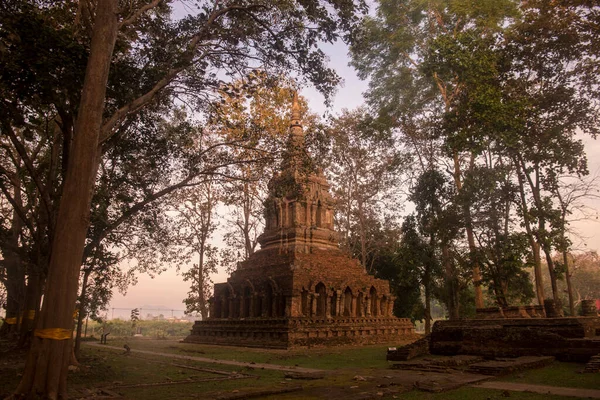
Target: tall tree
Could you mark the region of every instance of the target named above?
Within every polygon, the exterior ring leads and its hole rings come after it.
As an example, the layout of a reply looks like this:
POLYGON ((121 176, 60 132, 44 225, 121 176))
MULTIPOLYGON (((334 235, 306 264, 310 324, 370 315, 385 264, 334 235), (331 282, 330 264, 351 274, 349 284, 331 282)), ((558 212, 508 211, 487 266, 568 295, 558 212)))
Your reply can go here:
POLYGON ((377 252, 381 249, 374 233, 387 221, 393 220, 398 212, 400 186, 403 177, 402 170, 406 163, 403 154, 398 150, 394 140, 389 131, 383 130, 369 117, 365 110, 358 109, 352 112, 346 110, 338 117, 333 119, 327 131, 331 141, 327 170, 333 187, 337 204, 336 213, 337 225, 342 237, 342 244, 350 253, 359 258, 364 268, 370 273, 374 272, 373 264, 377 259, 377 252))
POLYGON ((96 14, 87 71, 83 86, 79 113, 76 124, 70 163, 74 167, 68 168, 63 189, 63 196, 59 209, 48 273, 44 304, 37 325, 22 381, 17 389, 17 393, 30 394, 42 394, 48 398, 66 398, 66 387, 67 369, 72 349, 72 317, 76 299, 79 270, 81 263, 88 224, 92 191, 99 159, 98 147, 102 124, 106 88, 112 55, 118 32, 118 0, 108 0, 97 5, 96 14))
MULTIPOLYGON (((508 31, 504 51, 507 58, 503 89, 504 104, 513 104, 511 118, 516 122, 503 138, 505 147, 519 172, 519 181, 521 185, 522 213, 527 228, 544 254, 549 273, 554 301, 559 304, 560 299, 557 282, 561 272, 554 263, 552 252, 561 244, 560 209, 553 200, 557 195, 559 178, 567 174, 582 176, 587 174, 587 162, 581 141, 575 137, 578 130, 595 136, 598 131, 597 123, 598 113, 594 97, 587 88, 592 82, 589 68, 597 64, 597 52, 589 52, 590 29, 589 22, 595 15, 597 7, 585 2, 580 3, 564 2, 555 5, 534 1, 522 4, 523 17, 508 31)), ((535 254, 538 250, 533 245, 535 254)))
POLYGON ((425 321, 424 325, 426 334, 431 333, 431 323, 432 319, 431 306, 433 298, 434 281, 440 276, 440 266, 435 254, 432 241, 422 236, 417 224, 417 218, 414 214, 406 217, 403 222, 402 227, 402 237, 399 251, 400 263, 404 270, 412 272, 413 277, 417 277, 423 292, 424 298, 423 317, 425 321))
POLYGON ((217 272, 217 249, 211 242, 218 223, 216 219, 216 212, 220 202, 220 189, 214 180, 208 180, 207 182, 196 187, 179 193, 174 199, 178 234, 178 243, 189 251, 191 256, 197 256, 197 262, 193 263, 192 267, 182 273, 183 280, 190 282, 190 290, 184 302, 186 306, 186 313, 200 313, 203 320, 208 318, 208 301, 212 287, 209 274, 217 272))
POLYGON ((528 265, 525 261, 528 255, 526 235, 517 230, 514 210, 518 197, 518 188, 514 181, 514 167, 510 165, 504 165, 501 157, 490 155, 487 166, 474 167, 465 177, 464 189, 461 193, 459 201, 465 201, 471 204, 473 226, 476 233, 478 248, 471 256, 477 258, 482 267, 482 276, 490 291, 496 299, 496 303, 502 307, 509 306, 513 299, 525 303, 529 302, 532 294, 529 276, 525 269, 528 265))
MULTIPOLYGON (((465 287, 461 268, 460 251, 456 241, 460 236, 462 223, 458 205, 455 201, 456 192, 454 187, 446 180, 443 174, 435 170, 428 170, 421 175, 411 193, 410 200, 415 203, 417 228, 420 234, 427 243, 426 250, 427 263, 424 267, 427 273, 432 274, 437 264, 441 270, 442 279, 443 283, 438 287, 437 296, 446 306, 451 320, 460 318, 461 293, 465 287)), ((434 278, 427 276, 426 281, 434 278)))
POLYGON ((556 195, 560 209, 560 215, 558 227, 560 236, 556 247, 562 256, 561 262, 557 262, 564 271, 567 286, 569 309, 570 315, 576 315, 574 292, 572 281, 572 254, 571 256, 572 241, 569 236, 572 234, 570 225, 573 220, 578 220, 590 218, 593 210, 586 204, 588 200, 598 199, 598 187, 597 187, 598 175, 590 179, 586 179, 571 177, 567 177, 561 180, 557 188, 556 195))
POLYGON ((600 261, 596 252, 584 252, 586 253, 572 254, 572 263, 573 269, 572 283, 575 291, 574 302, 575 306, 579 305, 583 299, 596 299, 600 298, 600 261))
MULTIPOLYGON (((8 6, 15 16, 26 8, 38 14, 58 13, 70 23, 60 25, 72 28, 71 41, 76 44, 79 37, 85 43, 87 30, 92 32, 86 71, 80 87, 75 86, 75 94, 81 92, 81 100, 67 99, 69 121, 77 121, 64 135, 69 160, 64 165, 64 182, 53 235, 44 303, 23 378, 16 392, 33 396, 38 394, 48 398, 66 398, 66 374, 71 345, 70 332, 77 289, 78 276, 83 254, 93 189, 103 146, 119 139, 124 124, 133 123, 143 110, 156 106, 178 94, 176 88, 184 85, 197 96, 191 98, 205 104, 209 89, 218 83, 216 69, 234 74, 248 71, 250 63, 281 70, 295 70, 312 81, 321 91, 328 92, 337 82, 337 75, 324 67, 324 55, 316 48, 320 40, 334 41, 344 32, 350 31, 361 3, 350 0, 315 1, 298 3, 294 1, 225 3, 201 2, 199 14, 174 23, 168 20, 168 4, 159 0, 128 3, 127 7, 119 10, 117 0, 97 2, 94 10, 84 1, 77 10, 69 3, 59 3, 52 7, 25 2, 17 2, 8 6), (124 70, 142 69, 143 84, 135 87, 139 80, 112 80, 111 88, 118 89, 123 97, 105 102, 109 70, 123 60, 131 61, 129 66, 121 64, 124 70), (148 26, 147 35, 136 34, 148 26), (113 57, 113 49, 117 49, 119 57, 113 57)), ((11 112, 3 121, 3 130, 22 117, 23 103, 14 103, 3 101, 11 112)), ((24 44, 8 34, 13 41, 2 49, 17 49, 24 44)), ((114 67, 112 77, 125 78, 114 67)), ((47 18, 46 24, 58 19, 47 18)))
MULTIPOLYGON (((454 114, 456 99, 463 94, 466 82, 473 78, 472 74, 481 71, 481 61, 487 59, 479 54, 479 40, 493 40, 495 34, 515 11, 515 2, 510 0, 502 1, 437 1, 427 2, 407 0, 402 2, 381 0, 376 16, 365 18, 359 38, 352 48, 353 62, 362 78, 371 77, 368 100, 393 125, 404 129, 407 135, 411 135, 410 127, 417 123, 426 122, 433 116, 440 118, 445 114, 454 114)), ((452 164, 450 171, 457 190, 462 188, 464 170, 472 166, 477 149, 458 145, 457 140, 451 140, 458 132, 445 130, 443 125, 438 130, 438 134, 442 133, 446 150, 452 164)), ((477 307, 483 307, 479 265, 473 264, 472 269, 472 278, 475 285, 475 302, 477 307)), ((468 205, 463 210, 469 248, 471 252, 477 250, 468 205)))
MULTIPOLYGON (((2 239, 2 244, 0 248, 2 253, 4 266, 1 268, 5 273, 1 280, 6 289, 6 317, 0 331, 1 336, 16 335, 25 317, 25 270, 23 261, 19 249, 19 239, 21 235, 23 222, 17 209, 12 209, 12 215, 6 219, 11 222, 6 226, 5 236, 2 239)), ((13 189, 12 198, 17 207, 22 207, 21 187, 21 183, 19 163, 17 162, 17 168, 12 177, 12 187, 13 189)))

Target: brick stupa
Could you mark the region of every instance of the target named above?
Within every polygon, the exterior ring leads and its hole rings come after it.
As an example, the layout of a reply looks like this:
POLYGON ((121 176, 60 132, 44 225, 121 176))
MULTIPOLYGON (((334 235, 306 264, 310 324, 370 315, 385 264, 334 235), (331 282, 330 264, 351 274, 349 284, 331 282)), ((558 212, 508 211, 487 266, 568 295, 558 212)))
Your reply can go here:
POLYGON ((341 252, 338 245, 338 236, 333 224, 334 202, 329 190, 329 184, 321 172, 316 173, 308 168, 298 102, 296 94, 293 101, 289 140, 280 170, 269 182, 269 195, 265 202, 265 232, 258 238, 261 248, 238 266, 225 283, 215 284, 213 297, 210 302, 210 318, 196 322, 185 342, 196 343, 278 348, 384 343, 392 343, 414 335, 414 328, 410 320, 397 318, 392 315, 394 298, 390 292, 389 282, 369 276, 360 263, 341 252))

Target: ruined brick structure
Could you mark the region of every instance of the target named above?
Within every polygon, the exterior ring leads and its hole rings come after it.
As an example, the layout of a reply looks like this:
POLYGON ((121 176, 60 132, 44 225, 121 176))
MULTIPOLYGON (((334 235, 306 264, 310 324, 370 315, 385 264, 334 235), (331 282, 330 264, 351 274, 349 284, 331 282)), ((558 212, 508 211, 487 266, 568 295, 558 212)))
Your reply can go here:
POLYGON ((481 319, 446 321, 436 321, 432 330, 430 342, 430 350, 432 354, 445 355, 477 355, 489 358, 500 357, 545 356, 553 356, 564 361, 586 362, 593 356, 600 353, 600 317, 525 318, 515 318, 481 319))
POLYGON ((359 262, 343 254, 338 247, 338 237, 333 225, 334 202, 329 192, 329 185, 322 172, 313 172, 308 166, 298 103, 296 96, 293 104, 289 139, 280 171, 269 182, 269 195, 265 202, 265 231, 259 238, 261 249, 242 262, 225 283, 216 284, 211 302, 210 316, 207 320, 196 322, 186 342, 283 348, 306 346, 393 342, 414 335, 414 327, 408 319, 398 319, 392 315, 394 298, 390 293, 389 282, 369 276, 359 262))

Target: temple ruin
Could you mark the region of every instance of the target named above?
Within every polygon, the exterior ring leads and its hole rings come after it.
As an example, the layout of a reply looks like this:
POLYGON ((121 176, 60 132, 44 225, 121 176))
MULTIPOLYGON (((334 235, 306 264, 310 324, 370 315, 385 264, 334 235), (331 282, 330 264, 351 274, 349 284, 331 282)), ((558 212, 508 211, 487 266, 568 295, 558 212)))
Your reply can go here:
POLYGON ((414 328, 410 320, 397 318, 392 315, 394 299, 390 292, 389 282, 369 276, 357 260, 351 258, 339 250, 337 233, 334 229, 334 202, 329 190, 329 185, 322 172, 312 170, 304 143, 304 136, 297 96, 294 96, 288 142, 280 170, 269 182, 269 195, 265 202, 265 229, 259 240, 261 248, 238 266, 225 283, 215 284, 209 318, 195 323, 185 342, 230 345, 285 348, 306 346, 379 343, 394 342, 414 335, 414 328))

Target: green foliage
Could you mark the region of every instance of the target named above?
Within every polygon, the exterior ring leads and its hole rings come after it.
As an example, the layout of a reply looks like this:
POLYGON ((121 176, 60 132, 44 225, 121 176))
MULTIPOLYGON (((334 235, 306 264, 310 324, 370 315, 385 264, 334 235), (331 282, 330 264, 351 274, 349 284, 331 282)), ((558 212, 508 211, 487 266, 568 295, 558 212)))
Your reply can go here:
POLYGON ((379 254, 389 252, 391 240, 381 233, 392 230, 397 223, 397 216, 401 206, 398 193, 402 180, 401 173, 407 162, 402 151, 397 149, 396 142, 389 129, 385 129, 362 108, 352 111, 345 111, 339 116, 331 120, 326 130, 330 141, 326 164, 326 170, 333 187, 336 204, 336 224, 341 235, 341 247, 359 259, 368 272, 378 270, 373 266, 378 260, 379 254))
POLYGON ((407 238, 406 245, 413 254, 420 256, 414 261, 422 266, 423 270, 421 278, 426 291, 430 291, 438 299, 445 304, 452 318, 458 318, 459 314, 462 294, 468 287, 469 274, 467 268, 469 266, 465 259, 464 250, 457 246, 457 241, 463 234, 464 221, 460 206, 456 200, 456 193, 454 188, 438 170, 430 169, 420 175, 409 197, 415 204, 415 216, 406 220, 404 227, 407 238))
POLYGON ((104 328, 102 327, 106 324, 107 330, 111 332, 107 339, 124 338, 130 337, 138 331, 146 338, 181 338, 187 336, 191 330, 193 322, 175 322, 163 318, 154 320, 142 319, 138 316, 136 320, 132 319, 128 321, 120 319, 114 319, 102 322, 96 322, 90 321, 88 324, 88 336, 94 336, 99 338, 104 328), (135 322, 133 326, 134 330, 132 330, 132 324, 135 322))
MULTIPOLYGON (((456 194, 451 196, 431 192, 425 202, 429 208, 415 203, 422 227, 435 232, 434 222, 440 224, 456 246, 446 252, 474 267, 481 263, 483 279, 500 305, 510 301, 528 302, 531 297, 524 260, 538 260, 532 253, 540 245, 548 262, 554 295, 558 296, 557 282, 562 268, 552 262, 552 251, 568 248, 566 209, 560 195, 562 179, 568 175, 580 178, 587 174, 587 164, 582 142, 574 135, 578 131, 596 136, 598 128, 597 90, 598 82, 598 51, 596 33, 598 7, 591 2, 503 1, 398 1, 380 0, 376 15, 365 18, 351 48, 353 63, 362 78, 371 77, 367 100, 381 121, 397 131, 402 143, 411 150, 414 158, 413 185, 420 197, 427 195, 419 178, 432 169, 446 170, 453 178, 456 194), (437 196, 448 199, 447 209, 455 216, 433 219, 437 196), (467 230, 469 251, 461 250, 460 236, 452 233, 461 226, 467 230)), ((430 187, 443 187, 432 181, 430 187)))
POLYGON ((466 174, 464 185, 459 201, 470 205, 471 221, 477 233, 476 237, 478 246, 470 255, 471 263, 476 263, 481 266, 483 281, 499 306, 505 307, 511 304, 527 304, 534 297, 530 277, 526 270, 530 266, 526 262, 529 251, 529 243, 526 234, 519 232, 513 232, 508 229, 514 223, 511 209, 518 198, 518 187, 510 180, 513 170, 497 166, 496 168, 478 167, 473 169, 466 174))
POLYGON ((523 372, 517 375, 501 379, 511 382, 538 385, 544 385, 565 387, 587 389, 597 389, 600 380, 597 374, 580 373, 584 367, 582 364, 575 363, 561 362, 556 361, 549 366, 542 369, 535 369, 523 372))
MULTIPOLYGON (((393 310, 394 315, 403 318, 410 318, 414 321, 423 319, 423 306, 421 300, 420 284, 418 270, 415 265, 416 261, 412 254, 407 254, 404 244, 404 240, 400 241, 400 231, 392 227, 378 226, 376 230, 369 232, 370 237, 380 243, 377 252, 372 254, 368 259, 368 263, 371 267, 376 277, 389 281, 392 295, 396 297, 393 310)), ((407 234, 403 231, 403 239, 407 234)))
POLYGON ((217 215, 217 208, 221 200, 222 192, 215 180, 208 180, 204 183, 192 188, 187 188, 171 198, 171 202, 174 233, 177 246, 181 248, 179 257, 188 262, 194 258, 192 266, 182 272, 183 280, 190 283, 190 289, 187 296, 184 300, 187 314, 200 313, 204 319, 208 317, 208 300, 211 294, 211 283, 210 274, 217 272, 218 258, 218 249, 212 243, 214 233, 218 226, 217 215))
MULTIPOLYGON (((145 1, 129 2, 121 9, 119 31, 111 62, 106 100, 99 111, 104 118, 99 145, 100 159, 83 264, 82 288, 91 279, 90 292, 80 294, 81 307, 90 302, 93 315, 110 299, 110 290, 115 286, 127 287, 135 271, 160 272, 166 263, 181 261, 173 247, 172 231, 162 203, 166 196, 182 188, 200 184, 210 175, 229 176, 228 166, 236 162, 249 163, 251 157, 237 158, 225 138, 207 145, 206 136, 219 136, 219 132, 201 129, 221 98, 216 94, 234 80, 253 80, 259 68, 268 75, 297 74, 300 80, 309 81, 328 96, 340 79, 328 66, 319 43, 349 39, 365 6, 363 0, 251 1, 238 3, 205 1, 194 2, 193 14, 175 19, 171 1, 161 1, 156 7, 145 1), (137 261, 132 270, 117 270, 116 263, 125 259, 137 261), (193 122, 181 115, 180 104, 184 104, 198 120, 193 122)), ((95 11, 90 2, 22 0, 0 3, 0 127, 2 131, 0 181, 3 196, 23 219, 23 264, 44 280, 51 247, 64 174, 71 167, 69 161, 78 113, 78 108, 88 56, 95 11), (11 195, 16 175, 22 175, 22 207, 11 195)), ((244 143, 246 136, 234 144, 251 148, 255 143, 244 143)))
MULTIPOLYGON (((588 251, 590 252, 573 253, 569 252, 567 256, 573 293, 574 310, 576 314, 581 312, 580 307, 582 300, 591 300, 600 298, 600 261, 596 251, 588 251)), ((559 290, 561 304, 566 315, 571 315, 569 304, 568 289, 565 274, 564 260, 561 254, 556 254, 554 260, 556 272, 561 274, 557 282, 557 286, 559 290)), ((552 290, 548 269, 545 268, 543 272, 544 290, 548 292, 552 290)), ((548 266, 544 259, 542 263, 544 267, 548 266)))

